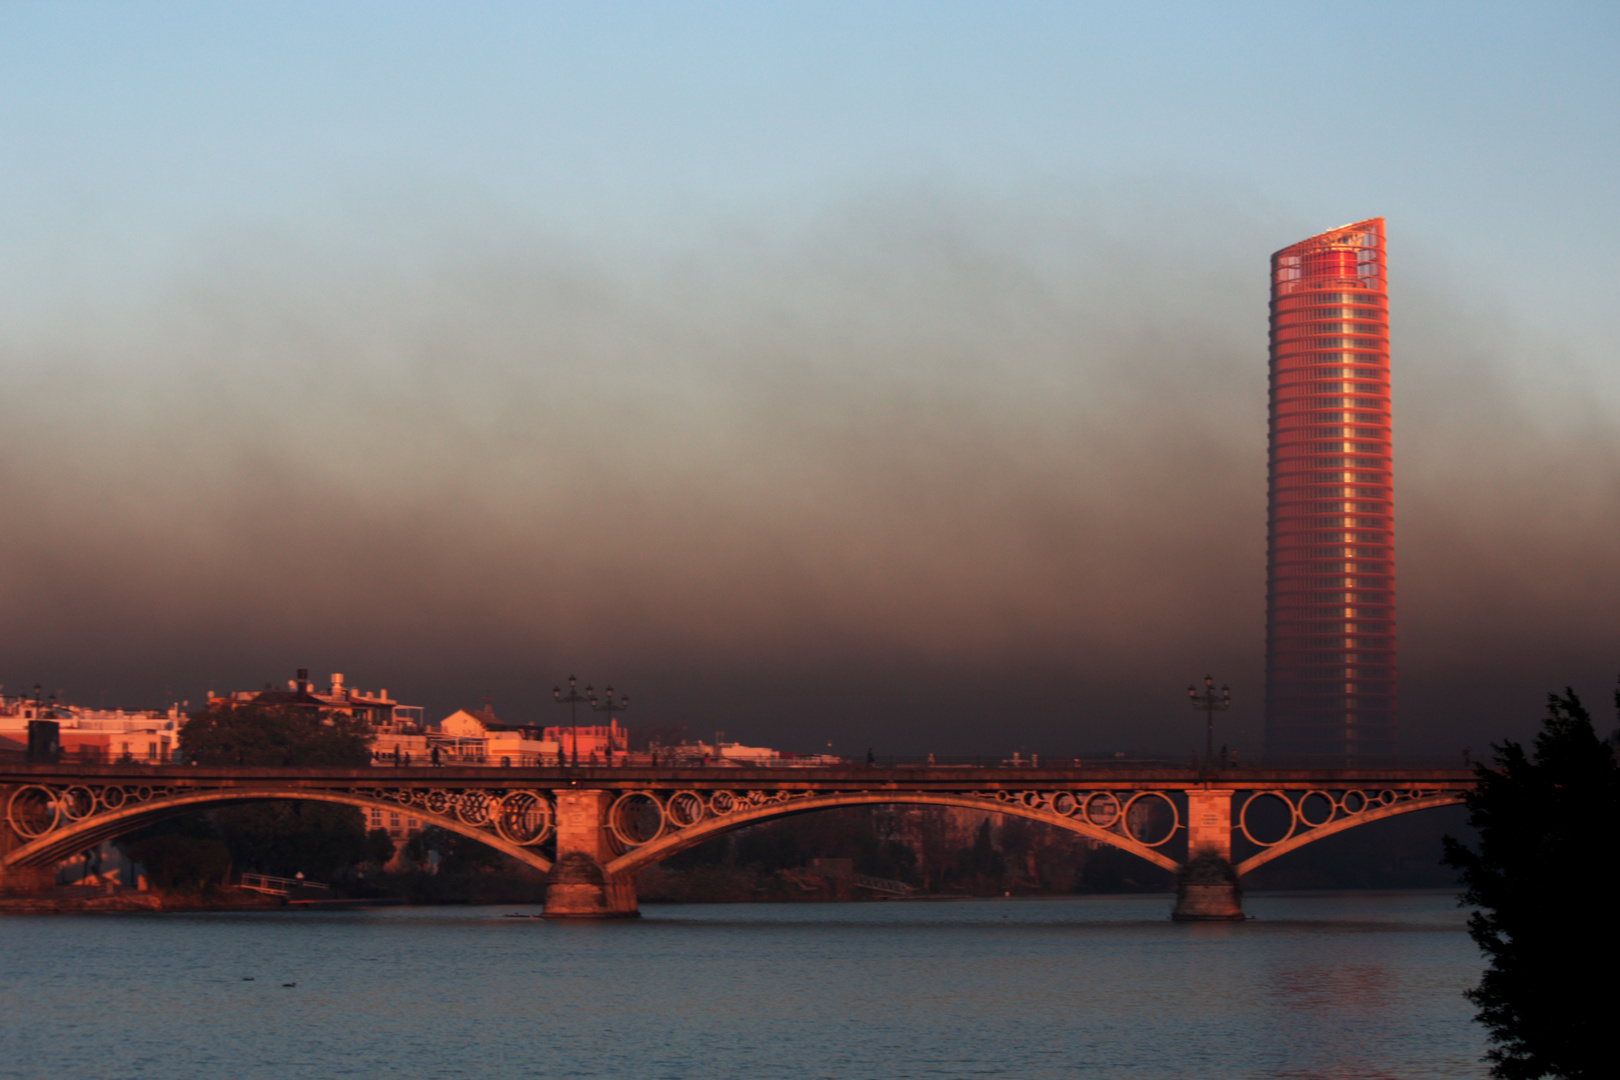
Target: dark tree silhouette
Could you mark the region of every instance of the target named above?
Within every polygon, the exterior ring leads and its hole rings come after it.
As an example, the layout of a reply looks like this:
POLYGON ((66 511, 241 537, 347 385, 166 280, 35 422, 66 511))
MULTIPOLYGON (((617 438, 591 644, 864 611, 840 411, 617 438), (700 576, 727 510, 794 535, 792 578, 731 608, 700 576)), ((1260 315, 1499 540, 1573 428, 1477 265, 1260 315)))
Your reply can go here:
POLYGON ((1470 934, 1490 961, 1479 985, 1467 995, 1480 1008, 1477 1018, 1490 1029, 1492 1075, 1508 1080, 1560 1077, 1572 1080, 1612 1076, 1613 980, 1620 962, 1611 917, 1616 829, 1620 824, 1620 776, 1613 739, 1601 740, 1577 694, 1567 688, 1565 695, 1549 695, 1549 711, 1530 756, 1514 741, 1493 745, 1494 764, 1477 766, 1479 781, 1465 801, 1480 839, 1476 851, 1447 836, 1445 862, 1462 871, 1466 888, 1461 902, 1479 907, 1470 918, 1470 934))
MULTIPOLYGON (((392 856, 392 842, 368 837, 363 814, 356 807, 309 802, 268 802, 218 809, 158 824, 117 842, 131 858, 146 865, 150 879, 161 887, 187 888, 224 872, 225 866, 287 876, 299 873, 323 879, 363 861, 385 861, 392 856)), ((318 710, 282 706, 233 708, 217 705, 195 713, 179 734, 183 759, 205 765, 368 767, 370 731, 364 720, 318 710)))
POLYGON ((503 868, 507 861, 501 853, 473 839, 437 826, 428 826, 406 843, 403 850, 404 860, 419 868, 426 868, 429 862, 429 852, 437 852, 440 856, 439 872, 451 875, 458 874, 492 872, 503 868))
POLYGON ((179 734, 183 759, 207 765, 290 766, 367 766, 370 762, 370 730, 365 720, 328 712, 281 706, 214 707, 195 712, 179 734))
POLYGON ((150 883, 160 891, 194 892, 211 891, 231 868, 231 853, 210 820, 199 815, 169 821, 123 836, 114 842, 132 861, 141 864, 150 883))

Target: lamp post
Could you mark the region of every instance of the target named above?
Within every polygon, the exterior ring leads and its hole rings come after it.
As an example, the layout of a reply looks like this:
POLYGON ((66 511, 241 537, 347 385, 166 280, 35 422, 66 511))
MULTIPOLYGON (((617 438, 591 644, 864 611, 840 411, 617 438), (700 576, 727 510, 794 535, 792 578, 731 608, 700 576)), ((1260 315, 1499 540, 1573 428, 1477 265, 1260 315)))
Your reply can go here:
MULTIPOLYGON (((569 689, 566 696, 560 687, 554 687, 554 697, 558 703, 570 705, 571 722, 573 746, 572 750, 573 766, 578 767, 577 738, 577 704, 594 702, 594 692, 591 686, 586 686, 586 695, 582 696, 577 691, 577 678, 571 674, 568 678, 569 689)), ((563 756, 560 751, 559 756, 560 763, 563 756)))
POLYGON ((599 701, 587 686, 587 699, 592 711, 607 713, 610 722, 606 748, 607 765, 611 767, 613 762, 612 733, 613 712, 627 710, 630 704, 628 696, 621 696, 617 704, 613 698, 613 687, 609 684, 605 688, 603 700, 599 701))
POLYGON ((1206 769, 1210 768, 1213 761, 1213 715, 1215 711, 1229 709, 1231 705, 1231 696, 1229 688, 1223 684, 1218 692, 1214 687, 1212 676, 1206 675, 1204 682, 1206 688, 1201 692, 1191 685, 1187 689, 1194 710, 1203 710, 1206 714, 1206 754, 1204 764, 1206 769))

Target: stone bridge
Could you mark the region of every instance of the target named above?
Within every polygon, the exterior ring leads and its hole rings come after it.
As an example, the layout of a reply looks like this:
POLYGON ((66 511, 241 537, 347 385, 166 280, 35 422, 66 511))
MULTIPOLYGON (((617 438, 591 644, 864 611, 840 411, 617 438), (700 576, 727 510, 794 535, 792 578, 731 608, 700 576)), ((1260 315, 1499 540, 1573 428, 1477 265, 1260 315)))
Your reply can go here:
POLYGON ((635 873, 719 834, 776 818, 838 807, 881 804, 949 806, 1019 816, 1111 845, 1178 874, 1177 919, 1241 919, 1240 878, 1247 872, 1308 843, 1373 820, 1460 802, 1476 781, 1471 769, 1235 769, 1204 771, 1161 764, 1026 768, 965 767, 707 768, 262 768, 161 765, 84 766, 63 763, 0 765, 0 889, 48 887, 57 863, 93 845, 170 817, 225 805, 297 798, 400 812, 477 840, 549 875, 544 911, 548 917, 607 918, 636 915, 635 873))

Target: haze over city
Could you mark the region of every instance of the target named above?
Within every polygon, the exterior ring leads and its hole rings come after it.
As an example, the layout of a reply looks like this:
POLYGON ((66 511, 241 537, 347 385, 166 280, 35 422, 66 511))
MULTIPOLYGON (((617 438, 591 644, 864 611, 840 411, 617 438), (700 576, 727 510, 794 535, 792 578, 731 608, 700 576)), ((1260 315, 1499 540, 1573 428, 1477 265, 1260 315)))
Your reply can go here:
POLYGON ((87 704, 147 705, 332 670, 438 713, 488 698, 503 717, 556 721, 549 688, 569 673, 630 692, 638 719, 805 750, 966 753, 1198 746, 1183 687, 1207 670, 1234 688, 1222 738, 1259 752, 1264 603, 1267 256, 1308 234, 1375 214, 1388 219, 1402 749, 1443 754, 1532 730, 1544 693, 1571 683, 1601 705, 1620 670, 1620 385, 1615 362, 1616 17, 1597 5, 1368 7, 1402 34, 1357 33, 1338 14, 1264 5, 1140 17, 1034 6, 1010 22, 988 7, 642 7, 573 13, 379 6, 255 15, 201 5, 151 12, 13 7, 0 14, 0 188, 0 361, 6 376, 0 458, 13 521, 0 549, 6 692, 37 683, 87 704))

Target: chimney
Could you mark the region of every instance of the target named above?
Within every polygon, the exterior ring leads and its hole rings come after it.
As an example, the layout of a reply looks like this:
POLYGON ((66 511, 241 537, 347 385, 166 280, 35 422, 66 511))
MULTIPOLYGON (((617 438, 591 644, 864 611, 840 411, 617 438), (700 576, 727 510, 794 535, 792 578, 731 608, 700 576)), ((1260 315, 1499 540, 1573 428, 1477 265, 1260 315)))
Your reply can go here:
POLYGON ((296 690, 302 692, 308 689, 308 669, 301 669, 297 669, 296 690))
POLYGON ((341 697, 343 694, 343 685, 344 677, 342 673, 331 673, 331 695, 335 697, 341 697))

